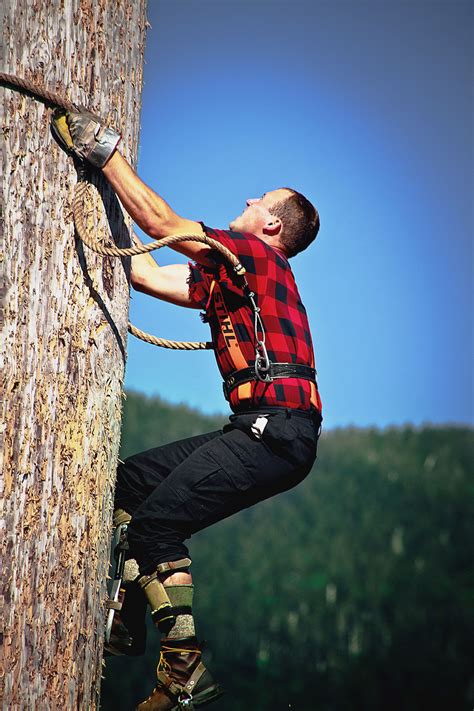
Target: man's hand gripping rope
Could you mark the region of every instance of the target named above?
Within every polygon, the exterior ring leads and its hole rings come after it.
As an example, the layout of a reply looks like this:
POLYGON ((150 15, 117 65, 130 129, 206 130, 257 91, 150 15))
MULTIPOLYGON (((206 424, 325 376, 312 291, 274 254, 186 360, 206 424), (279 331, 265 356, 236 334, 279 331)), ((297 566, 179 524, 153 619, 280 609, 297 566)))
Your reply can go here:
POLYGON ((51 122, 51 128, 57 140, 66 151, 75 153, 80 158, 87 161, 93 166, 100 169, 104 167, 115 151, 122 136, 114 129, 102 124, 101 119, 94 114, 84 109, 79 112, 73 111, 68 111, 58 108, 53 111, 51 122))
MULTIPOLYGON (((75 111, 58 108, 54 111, 51 122, 52 131, 60 146, 67 152, 74 155, 81 161, 86 161, 99 169, 103 168, 113 155, 121 138, 120 134, 113 129, 104 125, 99 117, 86 110, 75 111)), ((221 253, 232 266, 236 274, 244 279, 245 269, 234 254, 222 244, 206 235, 169 235, 146 245, 136 245, 129 248, 105 247, 97 242, 87 231, 82 208, 83 198, 89 184, 83 181, 78 184, 74 201, 74 215, 77 229, 82 240, 90 248, 103 255, 122 256, 132 256, 145 253, 181 242, 190 241, 203 242, 221 253)), ((181 342, 158 338, 144 332, 129 323, 129 332, 142 340, 161 347, 184 350, 213 349, 213 344, 209 342, 181 342)))

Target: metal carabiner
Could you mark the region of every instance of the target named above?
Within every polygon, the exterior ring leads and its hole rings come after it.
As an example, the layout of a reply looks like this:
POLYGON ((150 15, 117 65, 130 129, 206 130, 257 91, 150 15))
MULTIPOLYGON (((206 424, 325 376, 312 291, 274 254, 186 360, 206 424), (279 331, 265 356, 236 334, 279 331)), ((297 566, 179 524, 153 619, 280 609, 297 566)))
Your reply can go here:
POLYGON ((180 710, 187 711, 194 711, 194 706, 192 698, 190 695, 186 694, 185 698, 182 693, 178 698, 178 707, 180 710))
POLYGON ((255 300, 255 293, 247 289, 246 294, 251 304, 254 315, 255 356, 254 370, 257 380, 267 383, 273 382, 273 379, 269 373, 271 366, 271 362, 269 358, 265 343, 266 333, 260 314, 260 310, 255 300), (259 338, 259 331, 261 334, 261 338, 259 338))
POLYGON ((265 344, 263 340, 257 340, 255 356, 255 375, 259 381, 268 383, 273 381, 273 379, 268 372, 270 370, 271 364, 265 344))

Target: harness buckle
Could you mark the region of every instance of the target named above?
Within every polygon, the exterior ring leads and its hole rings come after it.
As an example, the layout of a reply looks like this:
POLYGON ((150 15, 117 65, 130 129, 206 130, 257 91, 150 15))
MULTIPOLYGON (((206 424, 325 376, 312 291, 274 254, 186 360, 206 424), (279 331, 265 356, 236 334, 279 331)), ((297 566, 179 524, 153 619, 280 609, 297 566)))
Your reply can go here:
POLYGON ((259 381, 269 383, 274 381, 270 374, 271 367, 272 363, 270 361, 264 340, 257 340, 254 369, 256 377, 259 381))
POLYGON ((270 362, 266 359, 260 356, 258 356, 255 361, 255 375, 258 381, 269 383, 273 382, 273 379, 269 372, 271 366, 270 362))

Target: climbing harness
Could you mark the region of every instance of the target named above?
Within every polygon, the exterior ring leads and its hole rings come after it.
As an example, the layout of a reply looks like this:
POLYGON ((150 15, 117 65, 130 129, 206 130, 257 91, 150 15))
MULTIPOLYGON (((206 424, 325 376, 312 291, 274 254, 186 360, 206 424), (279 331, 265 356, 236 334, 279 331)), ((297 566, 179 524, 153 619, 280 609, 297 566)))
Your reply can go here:
MULTIPOLYGON (((277 379, 294 378, 305 379, 315 383, 317 374, 315 369, 309 366, 301 364, 281 363, 270 362, 266 374, 266 379, 262 382, 272 382, 277 379)), ((234 388, 239 387, 244 383, 255 379, 255 369, 253 365, 233 372, 224 380, 223 386, 226 399, 229 399, 230 394, 234 388)))
MULTIPOLYGON (((245 270, 235 255, 222 244, 206 235, 198 234, 188 234, 170 235, 145 245, 122 248, 102 245, 91 235, 87 228, 87 213, 85 208, 86 200, 91 190, 95 190, 92 185, 87 179, 87 171, 80 171, 79 180, 75 187, 73 202, 73 212, 74 222, 80 239, 92 250, 101 255, 121 257, 128 257, 146 253, 184 241, 194 241, 204 243, 221 253, 230 264, 237 275, 244 274, 245 270)), ((5 73, 0 73, 0 84, 15 88, 36 99, 40 99, 46 105, 51 108, 58 107, 68 111, 82 110, 77 105, 61 96, 35 84, 26 79, 5 73)), ((151 344, 167 348, 185 350, 213 349, 213 344, 209 342, 183 342, 164 339, 148 334, 130 324, 128 330, 133 335, 151 344)))
MULTIPOLYGON (((271 362, 267 352, 265 331, 255 293, 251 289, 245 276, 246 270, 235 255, 226 247, 206 234, 185 234, 169 235, 144 245, 137 245, 124 248, 103 245, 88 231, 86 206, 91 189, 97 191, 88 179, 88 171, 82 163, 73 198, 73 214, 76 230, 83 243, 98 254, 105 256, 128 257, 146 253, 182 242, 191 241, 203 243, 215 250, 232 266, 235 276, 249 304, 253 314, 255 346, 255 360, 253 366, 249 365, 242 352, 218 282, 214 280, 211 285, 209 300, 213 296, 220 327, 225 339, 235 371, 223 381, 224 393, 228 400, 232 390, 237 386, 240 401, 251 398, 251 384, 253 380, 271 384, 274 379, 294 377, 311 380, 311 401, 315 405, 317 387, 315 369, 305 365, 271 362)), ((0 73, 0 84, 19 90, 27 95, 40 100, 51 108, 61 108, 67 111, 75 111, 83 109, 67 99, 25 79, 5 73, 0 73)), ((184 342, 167 340, 148 334, 129 323, 128 329, 131 334, 151 344, 166 348, 186 350, 214 349, 213 342, 184 342)))
POLYGON ((227 351, 235 370, 229 376, 223 376, 223 389, 225 398, 230 401, 230 393, 238 387, 238 401, 243 402, 252 398, 252 382, 258 381, 268 384, 272 383, 275 379, 296 378, 309 380, 311 384, 311 403, 317 408, 316 390, 317 386, 317 374, 315 368, 310 366, 296 363, 273 363, 269 358, 265 342, 265 330, 256 299, 255 293, 251 290, 245 275, 239 275, 237 279, 242 290, 250 305, 253 315, 255 346, 255 361, 253 365, 249 364, 243 353, 236 335, 231 316, 226 305, 219 282, 215 279, 211 282, 208 305, 212 297, 220 329, 227 347, 227 351))
MULTIPOLYGON (((251 370, 250 376, 239 382, 239 400, 245 400, 251 398, 251 380, 258 380, 269 383, 273 381, 268 371, 271 365, 265 343, 265 331, 256 299, 255 293, 251 290, 245 275, 241 273, 237 278, 237 282, 248 302, 253 313, 255 344, 255 364, 249 369, 247 360, 243 354, 233 325, 231 316, 226 304, 219 282, 215 279, 211 282, 208 305, 213 298, 216 315, 227 347, 228 353, 236 372, 251 370)), ((228 398, 224 381, 224 395, 228 398)))

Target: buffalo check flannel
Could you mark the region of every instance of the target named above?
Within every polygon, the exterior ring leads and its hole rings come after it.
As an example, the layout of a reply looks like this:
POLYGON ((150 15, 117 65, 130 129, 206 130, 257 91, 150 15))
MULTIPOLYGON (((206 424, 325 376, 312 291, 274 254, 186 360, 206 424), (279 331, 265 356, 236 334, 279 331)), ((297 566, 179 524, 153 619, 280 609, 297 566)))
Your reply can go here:
MULTIPOLYGON (((220 242, 238 256, 246 271, 246 276, 251 290, 255 292, 266 334, 266 346, 271 362, 298 363, 315 367, 312 340, 305 308, 301 300, 292 271, 287 258, 281 251, 271 247, 253 234, 212 229, 203 225, 206 234, 220 242)), ((242 352, 250 367, 255 363, 255 345, 253 313, 248 302, 219 253, 214 252, 215 269, 190 263, 190 298, 204 309, 203 318, 210 326, 218 366, 223 378, 229 376, 235 369, 224 340, 215 311, 213 298, 210 294, 211 284, 214 279, 218 280, 242 352)), ((256 381, 252 384, 251 401, 239 402, 236 388, 230 394, 230 406, 234 411, 265 407, 286 407, 305 410, 311 410, 311 398, 310 382, 304 379, 290 378, 267 383, 256 381)), ((321 399, 317 393, 317 408, 322 411, 321 399)))

